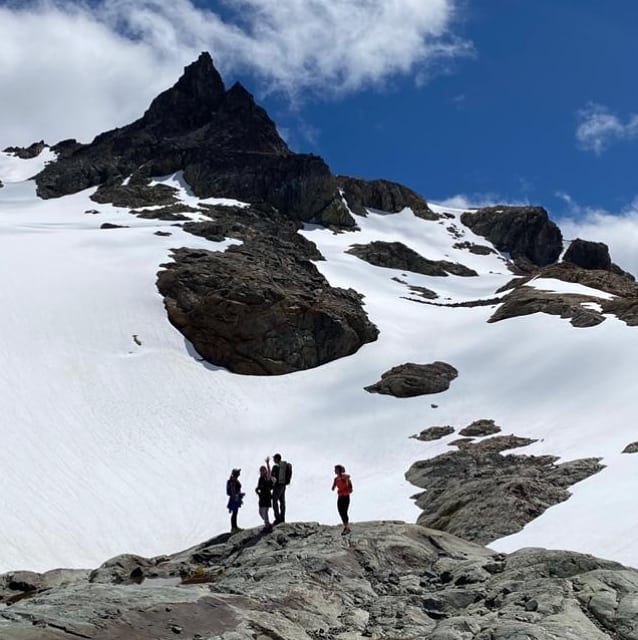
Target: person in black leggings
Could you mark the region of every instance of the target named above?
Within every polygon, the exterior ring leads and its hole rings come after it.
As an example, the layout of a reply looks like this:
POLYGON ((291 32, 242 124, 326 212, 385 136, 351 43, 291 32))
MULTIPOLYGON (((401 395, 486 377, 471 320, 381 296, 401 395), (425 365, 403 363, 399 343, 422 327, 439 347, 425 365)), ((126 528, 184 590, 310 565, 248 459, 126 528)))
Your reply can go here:
POLYGON ((350 476, 346 472, 344 465, 334 465, 335 476, 332 487, 333 492, 337 488, 337 509, 342 521, 344 528, 341 535, 346 535, 352 532, 349 522, 348 512, 350 501, 350 496, 353 490, 350 476))

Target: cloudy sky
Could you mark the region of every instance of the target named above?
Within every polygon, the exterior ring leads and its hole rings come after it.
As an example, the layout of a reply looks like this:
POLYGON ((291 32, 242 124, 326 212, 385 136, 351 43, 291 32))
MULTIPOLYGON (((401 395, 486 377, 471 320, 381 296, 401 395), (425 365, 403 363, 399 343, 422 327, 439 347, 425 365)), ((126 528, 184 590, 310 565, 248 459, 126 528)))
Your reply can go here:
POLYGON ((554 218, 571 219, 575 234, 583 223, 613 234, 617 219, 620 241, 636 217, 635 155, 638 148, 638 104, 633 73, 634 36, 638 29, 638 4, 633 0, 614 0, 613 10, 605 0, 217 0, 127 0, 23 2, 0 0, 0 148, 44 139, 51 144, 69 136, 88 142, 96 133, 137 119, 157 93, 175 82, 184 66, 209 49, 228 86, 239 79, 269 111, 293 150, 321 154, 335 172, 370 178, 384 177, 406 184, 434 201, 455 200, 476 203, 501 201, 543 204, 554 218))

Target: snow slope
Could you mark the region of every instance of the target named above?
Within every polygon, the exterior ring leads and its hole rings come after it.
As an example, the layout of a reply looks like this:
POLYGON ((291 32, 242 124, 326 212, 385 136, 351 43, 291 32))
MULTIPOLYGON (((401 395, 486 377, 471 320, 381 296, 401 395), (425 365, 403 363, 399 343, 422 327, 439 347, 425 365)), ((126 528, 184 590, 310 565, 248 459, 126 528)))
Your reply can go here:
MULTIPOLYGON (((638 456, 620 454, 625 445, 638 439, 632 418, 638 411, 630 377, 638 357, 638 331, 611 317, 597 328, 577 329, 559 318, 539 314, 487 325, 494 306, 453 308, 416 302, 404 282, 433 289, 444 303, 490 297, 512 277, 500 255, 479 256, 451 246, 460 239, 488 245, 458 221, 461 211, 447 209, 455 218, 433 222, 416 218, 409 209, 395 215, 373 211, 357 220, 361 231, 337 234, 309 225, 302 233, 316 243, 327 260, 316 265, 334 286, 352 287, 364 294, 367 313, 380 330, 379 339, 354 355, 315 369, 277 377, 244 377, 202 362, 187 341, 169 324, 154 280, 161 264, 169 261, 171 248, 185 246, 224 250, 230 242, 213 243, 186 233, 172 223, 136 218, 123 209, 90 201, 91 190, 54 200, 39 200, 29 179, 51 156, 25 161, 0 153, 0 253, 4 307, 0 319, 0 436, 4 445, 0 450, 0 570, 96 566, 111 556, 126 552, 148 556, 176 551, 228 529, 224 483, 232 467, 241 467, 247 500, 239 515, 240 526, 259 525, 254 487, 263 458, 278 451, 295 466, 293 482, 288 491, 288 519, 338 523, 334 495, 330 491, 334 463, 344 464, 356 483, 351 509, 352 520, 387 519, 415 520, 419 513, 409 497, 418 491, 403 476, 413 462, 446 451, 453 436, 428 444, 409 437, 429 426, 449 424, 460 429, 478 418, 491 418, 508 433, 540 439, 520 452, 560 455, 563 460, 600 455, 607 469, 574 487, 572 499, 551 509, 521 532, 491 545, 505 551, 528 545, 585 551, 638 567, 638 546, 631 488, 638 479, 638 456), (350 245, 374 240, 401 241, 428 258, 458 261, 480 273, 479 278, 435 278, 372 266, 344 252, 350 245), (437 359, 455 365, 460 375, 445 394, 402 399, 368 393, 362 389, 391 367, 407 361, 427 363, 437 359), (107 221, 127 228, 99 229, 107 221)), ((186 202, 194 198, 177 175, 158 179, 179 187, 186 202)), ((536 284, 546 290, 553 282, 546 279, 536 284)))

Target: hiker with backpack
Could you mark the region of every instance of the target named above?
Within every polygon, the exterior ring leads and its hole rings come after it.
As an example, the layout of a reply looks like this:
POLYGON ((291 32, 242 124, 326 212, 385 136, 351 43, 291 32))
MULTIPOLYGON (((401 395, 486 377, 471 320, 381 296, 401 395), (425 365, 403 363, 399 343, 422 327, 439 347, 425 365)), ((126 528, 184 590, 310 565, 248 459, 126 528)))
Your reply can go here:
POLYGON ((255 490, 259 497, 258 507, 260 516, 264 522, 264 527, 262 532, 267 533, 272 531, 272 525, 269 520, 269 510, 272 505, 272 492, 273 486, 270 467, 270 457, 265 458, 266 466, 262 465, 259 470, 258 484, 255 490))
POLYGON ((332 490, 337 489, 337 509, 344 526, 342 533, 343 536, 351 533, 351 529, 349 521, 348 511, 350 502, 350 495, 353 490, 351 479, 347 473, 344 466, 339 464, 334 466, 334 471, 336 475, 333 481, 332 490))
POLYGON ((273 457, 274 464, 271 473, 273 481, 273 490, 272 495, 274 518, 274 525, 285 522, 286 502, 285 495, 287 485, 290 484, 292 473, 292 464, 282 459, 281 454, 277 453, 273 457))
POLYGON ((237 514, 239 509, 242 505, 245 494, 241 492, 241 482, 239 481, 240 469, 236 468, 232 470, 230 477, 227 481, 226 486, 226 492, 229 497, 227 507, 231 515, 231 533, 236 533, 242 530, 237 524, 237 514))

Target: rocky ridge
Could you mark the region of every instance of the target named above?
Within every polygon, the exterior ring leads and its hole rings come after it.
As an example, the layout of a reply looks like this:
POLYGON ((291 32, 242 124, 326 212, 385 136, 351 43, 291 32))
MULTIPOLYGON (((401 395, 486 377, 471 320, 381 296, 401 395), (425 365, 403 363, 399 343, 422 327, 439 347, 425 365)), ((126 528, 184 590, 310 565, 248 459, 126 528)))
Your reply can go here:
POLYGON ((564 640, 636 640, 638 636, 638 572, 615 563, 572 552, 524 549, 507 556, 426 527, 393 522, 356 523, 352 536, 340 537, 340 528, 304 523, 283 524, 266 536, 253 529, 233 536, 225 534, 177 554, 148 559, 135 556, 118 556, 93 571, 58 571, 40 575, 22 571, 0 576, 0 636, 7 640, 69 640, 80 637, 95 640, 163 640, 178 637, 194 640, 237 640, 258 638, 348 640, 364 639, 507 640, 560 638, 564 640))

